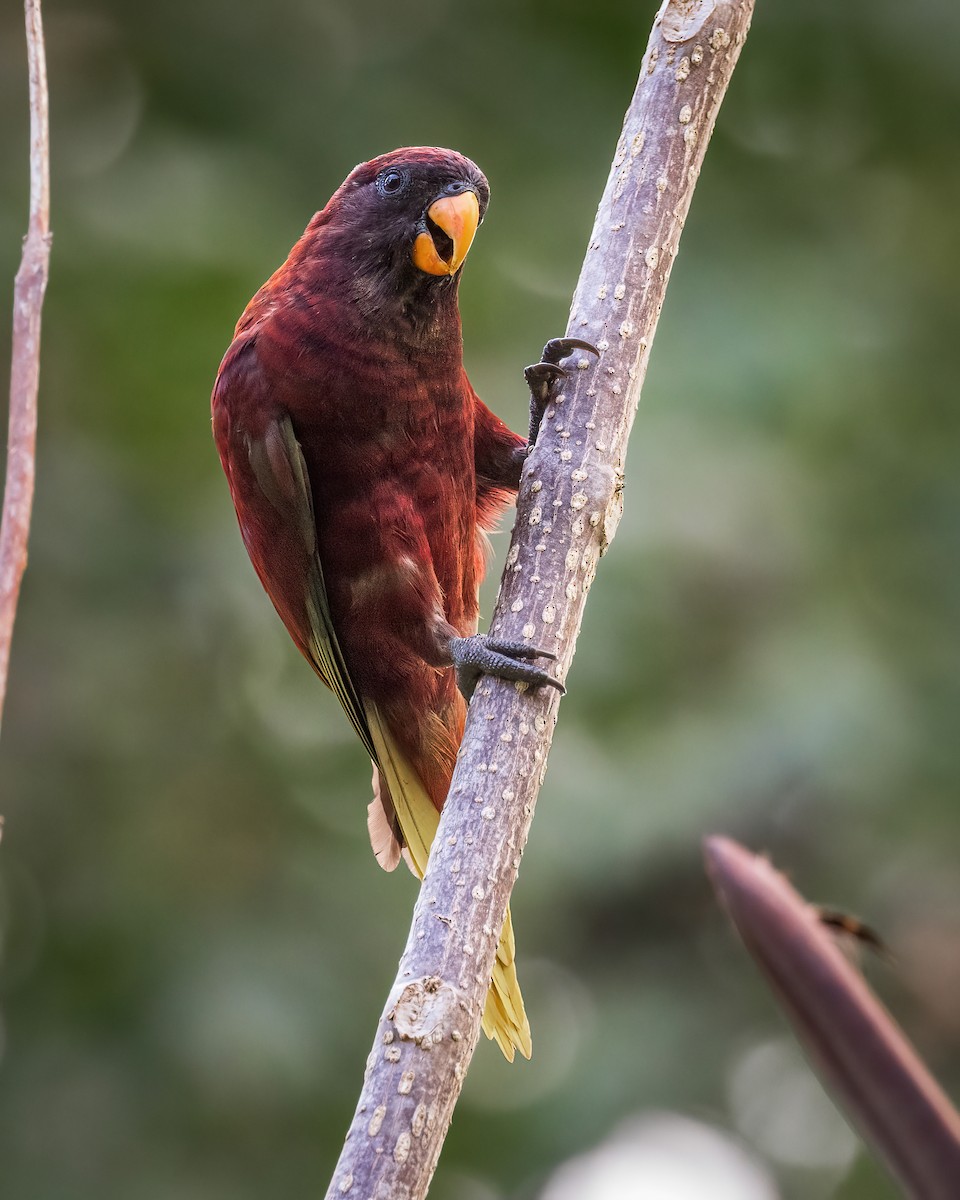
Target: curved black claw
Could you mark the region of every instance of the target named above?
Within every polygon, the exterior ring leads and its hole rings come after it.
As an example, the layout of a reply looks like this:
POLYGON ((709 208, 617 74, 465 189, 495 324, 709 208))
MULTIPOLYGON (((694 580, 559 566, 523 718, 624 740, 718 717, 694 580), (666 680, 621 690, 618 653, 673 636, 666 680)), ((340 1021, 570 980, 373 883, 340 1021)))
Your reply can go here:
POLYGON ((545 407, 548 401, 554 383, 568 374, 566 370, 558 365, 546 361, 528 366, 524 369, 524 377, 529 389, 531 397, 531 404, 535 402, 541 407, 545 407))
POLYGON ((547 342, 542 352, 541 361, 553 364, 559 363, 562 359, 570 356, 574 350, 580 349, 599 357, 600 352, 594 345, 582 339, 570 338, 554 338, 547 342))
POLYGON ((458 688, 468 701, 471 696, 481 675, 488 674, 503 679, 523 682, 535 687, 551 685, 564 694, 565 690, 562 684, 548 673, 524 661, 538 657, 555 661, 556 655, 528 644, 494 639, 484 635, 476 635, 465 638, 450 638, 449 647, 456 673, 458 688))
POLYGON ((541 361, 525 368, 524 374, 530 393, 530 419, 528 445, 530 449, 535 444, 545 409, 550 400, 553 388, 557 380, 567 375, 568 371, 558 364, 577 350, 583 350, 599 357, 599 350, 589 342, 574 338, 554 338, 547 342, 543 349, 541 361))

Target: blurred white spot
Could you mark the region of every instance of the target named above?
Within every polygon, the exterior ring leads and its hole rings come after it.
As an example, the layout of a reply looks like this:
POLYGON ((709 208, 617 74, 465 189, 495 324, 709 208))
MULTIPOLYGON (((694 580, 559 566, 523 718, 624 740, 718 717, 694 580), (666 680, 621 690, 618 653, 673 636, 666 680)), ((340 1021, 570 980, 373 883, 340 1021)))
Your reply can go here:
POLYGON ((729 1083, 730 1103, 738 1129, 762 1151, 786 1165, 819 1168, 847 1168, 857 1153, 856 1139, 792 1042, 778 1039, 752 1047, 734 1064, 729 1083))
POLYGON ((661 1113, 629 1119, 597 1148, 566 1163, 553 1174, 541 1195, 541 1200, 705 1200, 776 1200, 779 1194, 770 1175, 730 1138, 711 1126, 677 1114, 661 1113))

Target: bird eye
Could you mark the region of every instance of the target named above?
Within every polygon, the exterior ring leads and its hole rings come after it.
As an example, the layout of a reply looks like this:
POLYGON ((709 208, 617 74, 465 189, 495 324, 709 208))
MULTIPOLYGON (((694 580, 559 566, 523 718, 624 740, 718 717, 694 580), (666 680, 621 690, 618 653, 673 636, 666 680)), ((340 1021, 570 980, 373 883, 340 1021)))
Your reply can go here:
POLYGON ((407 172, 395 169, 387 169, 377 179, 377 189, 383 195, 397 195, 403 190, 407 182, 407 172))

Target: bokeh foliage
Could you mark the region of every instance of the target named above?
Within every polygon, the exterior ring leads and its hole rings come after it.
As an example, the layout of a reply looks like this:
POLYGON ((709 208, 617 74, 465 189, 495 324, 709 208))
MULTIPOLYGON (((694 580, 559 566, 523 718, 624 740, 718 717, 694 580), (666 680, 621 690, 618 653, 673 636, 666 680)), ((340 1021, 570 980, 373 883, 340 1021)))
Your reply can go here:
MULTIPOLYGON (((208 390, 239 311, 353 163, 400 144, 447 143, 476 158, 490 177, 494 200, 462 287, 467 363, 479 392, 518 429, 525 422, 521 367, 562 327, 583 248, 654 10, 625 2, 288 0, 249 4, 48 0, 55 241, 44 329, 39 490, 0 760, 5 836, 0 856, 0 1194, 13 1200, 236 1200, 321 1194, 348 1122, 369 1040, 406 931, 414 881, 377 870, 364 835, 369 769, 339 713, 290 645, 247 564, 208 431, 208 390)), ((870 971, 945 1083, 960 1092, 960 553, 960 408, 956 405, 960 171, 960 10, 946 0, 787 4, 763 0, 709 153, 672 280, 633 441, 624 521, 593 592, 514 909, 536 1048, 534 1062, 510 1068, 480 1047, 432 1194, 441 1197, 608 1196, 598 1176, 566 1193, 557 1165, 608 1140, 625 1119, 660 1110, 687 1115, 742 1145, 769 1196, 854 1199, 894 1195, 808 1079, 767 996, 714 908, 699 865, 699 837, 718 829, 770 850, 809 895, 866 915, 895 947, 897 968, 870 971)), ((0 277, 13 280, 26 215, 27 87, 17 4, 0 14, 0 277)))

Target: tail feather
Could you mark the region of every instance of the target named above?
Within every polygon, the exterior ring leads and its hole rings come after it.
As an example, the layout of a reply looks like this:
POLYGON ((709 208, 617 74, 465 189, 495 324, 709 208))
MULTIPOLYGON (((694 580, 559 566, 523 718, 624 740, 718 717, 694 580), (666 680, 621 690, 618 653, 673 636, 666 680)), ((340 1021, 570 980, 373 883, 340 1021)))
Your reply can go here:
POLYGON ((482 1020, 483 1031, 489 1037, 496 1040, 506 1058, 513 1062, 515 1048, 528 1060, 532 1053, 531 1033, 515 968, 515 944, 511 914, 508 907, 497 950, 491 986, 487 999, 482 1020), (510 1034, 508 1039, 501 1036, 505 1030, 510 1034))
POLYGON ((402 832, 388 792, 382 781, 378 768, 373 766, 373 786, 374 796, 368 807, 368 833, 374 854, 380 866, 387 871, 393 871, 399 863, 403 847, 402 832))
MULTIPOLYGON (((367 702, 365 713, 378 758, 381 790, 385 786, 405 844, 404 856, 415 874, 422 879, 425 872, 430 848, 439 823, 439 814, 417 774, 399 750, 376 706, 367 702)), ((491 983, 485 1004, 482 1022, 483 1032, 498 1044, 508 1061, 513 1061, 516 1050, 529 1059, 532 1051, 530 1030, 515 969, 515 942, 511 916, 508 909, 498 945, 491 983)))

